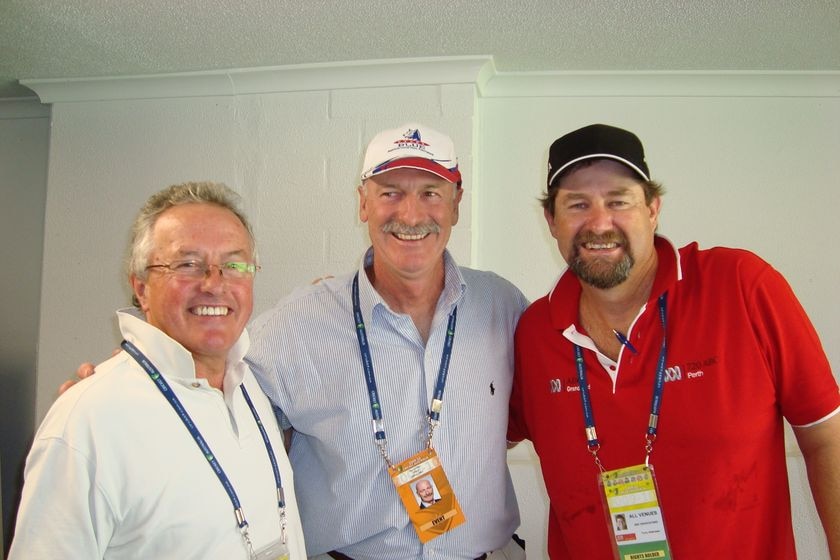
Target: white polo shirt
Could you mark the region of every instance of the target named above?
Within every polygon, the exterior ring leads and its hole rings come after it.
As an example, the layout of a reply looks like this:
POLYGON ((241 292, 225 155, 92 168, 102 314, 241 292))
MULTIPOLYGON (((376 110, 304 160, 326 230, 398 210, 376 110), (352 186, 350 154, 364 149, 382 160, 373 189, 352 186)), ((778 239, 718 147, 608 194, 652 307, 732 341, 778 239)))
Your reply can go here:
MULTIPOLYGON (((98 372, 61 396, 49 411, 37 434, 26 465, 24 489, 10 559, 61 558, 196 558, 248 558, 230 498, 182 422, 144 370, 125 351, 96 367, 98 372)), ((256 550, 279 538, 280 530, 274 475, 262 436, 238 385, 244 384, 263 423, 276 456, 285 493, 288 539, 292 559, 302 560, 306 558, 291 469, 271 406, 242 359, 250 344, 246 330, 229 353, 223 393, 195 376, 193 358, 185 348, 141 319, 123 310, 117 314, 123 336, 137 346, 162 373, 194 422, 230 480, 250 527, 250 538, 256 550)))

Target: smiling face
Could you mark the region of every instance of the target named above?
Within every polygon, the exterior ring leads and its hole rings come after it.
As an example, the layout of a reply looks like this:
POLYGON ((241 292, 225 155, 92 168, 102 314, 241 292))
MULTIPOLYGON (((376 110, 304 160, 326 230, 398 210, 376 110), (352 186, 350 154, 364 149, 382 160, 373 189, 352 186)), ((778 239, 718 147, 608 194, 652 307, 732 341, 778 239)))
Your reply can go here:
MULTIPOLYGON (((214 266, 204 278, 183 278, 164 268, 149 269, 143 279, 133 274, 130 279, 135 295, 148 322, 182 344, 193 356, 199 370, 204 366, 223 369, 227 353, 239 338, 252 312, 253 278, 231 279, 222 277, 214 266)), ((179 260, 194 259, 213 265, 234 261, 253 262, 248 232, 233 212, 213 204, 191 203, 172 207, 159 216, 152 230, 152 247, 149 258, 149 265, 166 264, 179 260)))
POLYGON ((546 210, 545 215, 552 235, 557 241, 561 254, 575 274, 586 284, 602 289, 614 288, 632 276, 634 270, 647 271, 656 258, 653 243, 661 200, 655 196, 648 206, 645 200, 644 190, 637 175, 623 164, 609 160, 602 160, 571 172, 562 178, 554 203, 553 215, 546 210))
POLYGON ((455 185, 429 172, 409 168, 393 169, 371 178, 359 187, 360 205, 359 214, 362 221, 367 223, 375 255, 374 266, 378 278, 383 275, 407 280, 427 277, 437 272, 442 274, 443 264, 442 256, 450 236, 452 227, 458 220, 458 207, 463 192, 455 185))
POLYGON ((426 480, 420 480, 415 486, 417 494, 423 502, 428 503, 432 503, 434 500, 434 492, 432 487, 430 483, 426 480))

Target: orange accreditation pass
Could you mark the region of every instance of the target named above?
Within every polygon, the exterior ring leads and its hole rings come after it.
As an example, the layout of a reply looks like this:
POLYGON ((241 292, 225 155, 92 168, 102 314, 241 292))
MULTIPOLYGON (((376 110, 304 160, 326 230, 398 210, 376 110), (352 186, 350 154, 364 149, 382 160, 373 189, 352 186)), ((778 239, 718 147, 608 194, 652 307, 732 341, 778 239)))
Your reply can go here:
POLYGON ((466 520, 442 467, 435 449, 429 448, 390 468, 389 473, 421 542, 425 543, 463 524, 466 520))

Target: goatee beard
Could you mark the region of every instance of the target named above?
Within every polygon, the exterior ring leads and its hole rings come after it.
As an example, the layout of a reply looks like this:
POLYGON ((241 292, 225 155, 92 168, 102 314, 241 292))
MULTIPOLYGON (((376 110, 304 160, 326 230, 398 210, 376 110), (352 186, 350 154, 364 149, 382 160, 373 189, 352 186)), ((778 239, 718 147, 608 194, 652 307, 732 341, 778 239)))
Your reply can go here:
POLYGON ((618 232, 613 231, 599 235, 589 232, 578 234, 574 241, 574 252, 569 267, 581 281, 598 289, 610 289, 622 283, 628 278, 635 261, 631 255, 626 238, 618 232), (588 261, 581 257, 579 247, 586 243, 596 244, 617 243, 624 249, 624 253, 620 260, 616 262, 596 257, 588 261))

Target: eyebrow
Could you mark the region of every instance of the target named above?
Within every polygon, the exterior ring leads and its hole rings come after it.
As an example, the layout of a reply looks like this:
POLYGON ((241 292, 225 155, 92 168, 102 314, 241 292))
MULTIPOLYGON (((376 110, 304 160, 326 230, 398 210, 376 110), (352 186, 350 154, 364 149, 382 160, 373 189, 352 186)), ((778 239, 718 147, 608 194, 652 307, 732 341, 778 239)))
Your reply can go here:
MULTIPOLYGON (((591 197, 591 195, 587 193, 578 191, 564 191, 561 189, 560 195, 564 200, 575 199, 587 199, 591 197)), ((632 190, 628 187, 620 187, 607 191, 606 196, 619 196, 628 194, 632 190)))
MULTIPOLYGON (((202 251, 189 249, 190 250, 180 249, 176 252, 176 256, 180 258, 194 258, 203 259, 202 251)), ((238 250, 229 251, 222 254, 222 260, 228 260, 232 258, 245 258, 249 252, 247 249, 236 249, 238 250)))
MULTIPOLYGON (((433 189, 440 190, 444 188, 449 183, 423 183, 416 188, 421 189, 433 189)), ((402 190, 406 190, 406 188, 401 185, 393 183, 378 183, 380 188, 386 188, 402 190)))

